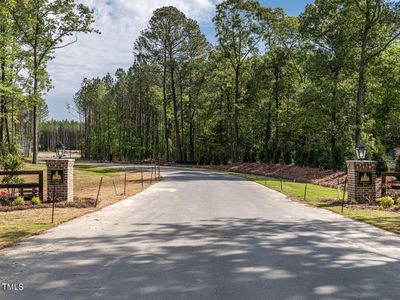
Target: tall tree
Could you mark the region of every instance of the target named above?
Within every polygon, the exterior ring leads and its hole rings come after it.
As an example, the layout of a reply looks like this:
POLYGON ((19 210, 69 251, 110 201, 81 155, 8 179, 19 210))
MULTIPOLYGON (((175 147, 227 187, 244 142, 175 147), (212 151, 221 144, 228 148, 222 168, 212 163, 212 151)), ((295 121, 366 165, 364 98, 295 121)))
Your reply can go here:
POLYGON ((240 158, 240 117, 241 99, 242 95, 241 90, 241 73, 243 65, 250 55, 256 53, 258 44, 261 39, 261 27, 259 23, 260 4, 256 1, 250 0, 227 0, 217 5, 216 15, 213 20, 216 27, 216 35, 218 39, 218 43, 224 51, 225 56, 229 61, 235 76, 234 82, 235 86, 234 102, 233 106, 234 114, 234 155, 233 160, 237 162, 240 158))
POLYGON ((42 101, 42 95, 49 87, 49 78, 46 70, 47 64, 53 57, 55 50, 69 46, 77 41, 77 33, 87 33, 95 31, 92 27, 92 23, 94 22, 93 11, 83 4, 76 4, 74 0, 32 0, 30 1, 18 0, 13 14, 15 23, 21 35, 21 43, 29 49, 28 52, 29 59, 27 65, 30 72, 32 83, 30 94, 32 106, 33 140, 33 163, 37 163, 38 155, 39 122, 38 111, 42 101), (75 35, 74 39, 69 38, 75 35))
POLYGON ((377 57, 389 47, 394 42, 400 37, 400 4, 398 1, 378 0, 353 0, 351 4, 355 6, 355 15, 359 29, 358 34, 357 43, 359 50, 358 83, 356 107, 355 130, 355 140, 356 144, 360 144, 361 140, 361 134, 363 123, 363 115, 365 102, 366 86, 366 76, 367 68, 373 59, 377 57))
POLYGON ((2 1, 0 4, 0 144, 11 146, 14 142, 13 136, 14 128, 14 118, 11 118, 11 125, 10 127, 9 112, 10 108, 13 117, 13 107, 16 100, 23 98, 21 89, 15 84, 18 79, 18 71, 20 67, 20 61, 22 56, 21 47, 17 42, 17 32, 13 22, 12 13, 15 3, 14 1, 2 1))

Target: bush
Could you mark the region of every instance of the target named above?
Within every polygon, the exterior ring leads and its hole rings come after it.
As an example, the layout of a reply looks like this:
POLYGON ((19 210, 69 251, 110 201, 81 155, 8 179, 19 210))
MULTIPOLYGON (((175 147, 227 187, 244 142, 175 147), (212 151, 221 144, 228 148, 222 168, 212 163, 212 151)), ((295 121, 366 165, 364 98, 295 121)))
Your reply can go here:
MULTIPOLYGON (((17 171, 22 168, 23 164, 23 162, 21 158, 18 154, 18 150, 14 147, 10 147, 12 148, 6 150, 9 152, 5 152, 4 148, 2 148, 3 150, 4 155, 0 156, 0 164, 3 168, 4 170, 9 171, 17 171)), ((11 183, 19 183, 23 181, 17 176, 13 175, 3 176, 2 182, 10 184, 11 183)), ((16 190, 11 190, 11 194, 14 195, 15 191, 16 190)))
POLYGON ((388 171, 389 167, 388 168, 389 164, 387 155, 384 153, 380 153, 374 152, 371 157, 373 161, 374 160, 377 161, 377 166, 376 170, 378 175, 384 172, 388 171))
POLYGON ((16 171, 22 168, 23 164, 23 162, 20 156, 16 153, 9 153, 7 154, 1 158, 0 162, 4 169, 10 171, 16 171))
POLYGON ((34 197, 31 199, 31 203, 34 205, 40 204, 41 202, 40 198, 38 197, 34 197))
POLYGON ((4 206, 9 204, 9 197, 8 192, 1 192, 0 195, 0 205, 3 205, 4 206))
POLYGON ((379 204, 380 202, 381 207, 386 209, 392 207, 394 204, 395 203, 392 197, 388 196, 380 198, 378 200, 379 204))
POLYGON ((25 204, 25 201, 23 197, 18 197, 14 200, 14 204, 18 206, 21 206, 25 204))

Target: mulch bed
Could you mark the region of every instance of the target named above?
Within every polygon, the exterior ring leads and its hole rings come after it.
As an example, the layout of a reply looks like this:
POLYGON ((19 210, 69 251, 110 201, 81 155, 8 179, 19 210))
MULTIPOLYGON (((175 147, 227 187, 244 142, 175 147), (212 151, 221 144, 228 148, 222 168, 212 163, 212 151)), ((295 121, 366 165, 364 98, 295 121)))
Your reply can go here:
MULTIPOLYGON (((51 208, 52 207, 52 203, 43 203, 34 205, 28 201, 23 205, 14 205, 0 206, 0 212, 4 212, 17 211, 33 209, 51 208)), ((61 202, 55 203, 55 207, 58 208, 83 208, 94 207, 95 201, 95 199, 91 198, 88 198, 80 200, 76 200, 72 202, 61 202)))

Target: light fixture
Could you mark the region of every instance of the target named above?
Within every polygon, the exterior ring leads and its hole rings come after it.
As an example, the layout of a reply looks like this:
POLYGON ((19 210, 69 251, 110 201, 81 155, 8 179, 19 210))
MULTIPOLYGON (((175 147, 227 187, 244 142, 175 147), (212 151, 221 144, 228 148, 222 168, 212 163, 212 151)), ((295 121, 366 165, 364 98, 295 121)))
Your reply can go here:
POLYGON ((360 160, 365 160, 366 158, 366 150, 365 146, 364 146, 360 143, 356 148, 357 159, 360 160))
POLYGON ((55 150, 56 156, 60 159, 65 156, 65 152, 66 148, 62 143, 60 143, 56 145, 55 150))

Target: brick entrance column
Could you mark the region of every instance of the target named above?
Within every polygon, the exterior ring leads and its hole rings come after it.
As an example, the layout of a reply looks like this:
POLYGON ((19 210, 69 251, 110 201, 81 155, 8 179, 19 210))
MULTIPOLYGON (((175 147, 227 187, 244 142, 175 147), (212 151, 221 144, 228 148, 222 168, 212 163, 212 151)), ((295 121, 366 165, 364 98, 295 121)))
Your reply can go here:
POLYGON ((64 201, 69 202, 73 201, 73 174, 74 168, 73 170, 75 159, 53 159, 49 160, 46 160, 47 168, 47 201, 53 201, 53 194, 55 191, 55 201, 60 202, 64 201))
POLYGON ((348 177, 348 197, 349 201, 353 201, 362 202, 368 200, 372 201, 376 199, 376 173, 377 161, 363 161, 353 160, 351 161, 347 161, 348 177))

